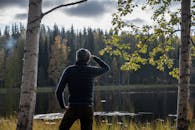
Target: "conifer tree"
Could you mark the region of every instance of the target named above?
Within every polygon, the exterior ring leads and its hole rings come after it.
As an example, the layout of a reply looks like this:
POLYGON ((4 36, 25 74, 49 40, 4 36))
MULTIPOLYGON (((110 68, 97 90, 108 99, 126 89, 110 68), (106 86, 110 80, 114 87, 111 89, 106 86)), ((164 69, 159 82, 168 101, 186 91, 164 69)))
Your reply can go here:
POLYGON ((58 84, 57 83, 64 68, 66 67, 67 63, 68 52, 68 48, 66 44, 67 44, 67 40, 65 39, 62 40, 60 36, 56 36, 55 39, 55 43, 51 45, 51 52, 50 57, 48 70, 49 76, 49 78, 51 78, 54 84, 58 84))

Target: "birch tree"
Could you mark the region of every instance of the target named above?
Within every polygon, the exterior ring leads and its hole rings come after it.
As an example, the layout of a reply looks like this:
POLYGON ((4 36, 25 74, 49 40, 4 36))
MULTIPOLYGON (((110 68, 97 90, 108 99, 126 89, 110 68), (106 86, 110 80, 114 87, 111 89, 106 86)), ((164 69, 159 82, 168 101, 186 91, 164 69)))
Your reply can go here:
POLYGON ((158 70, 163 71, 167 68, 170 69, 169 74, 178 79, 178 89, 177 122, 176 126, 177 130, 188 130, 189 124, 188 114, 189 106, 189 99, 190 93, 189 89, 190 85, 190 78, 191 56, 191 51, 193 40, 191 40, 191 23, 195 24, 194 23, 195 19, 194 20, 195 12, 194 10, 195 6, 195 1, 187 0, 145 0, 145 3, 138 3, 141 1, 125 0, 118 0, 118 5, 117 12, 113 14, 113 19, 112 23, 116 33, 121 32, 125 29, 128 30, 128 35, 132 35, 135 36, 137 43, 135 47, 132 47, 131 44, 124 44, 121 42, 120 35, 113 35, 106 43, 106 47, 100 51, 100 54, 109 53, 109 54, 119 56, 125 60, 125 63, 121 67, 121 69, 126 70, 133 70, 135 71, 141 68, 144 64, 149 64, 156 67, 158 70), (142 26, 139 26, 132 22, 128 22, 127 18, 131 20, 131 14, 138 9, 145 10, 149 9, 153 9, 153 13, 151 17, 153 24, 146 24, 142 26), (168 54, 175 50, 176 42, 179 38, 180 42, 179 47, 179 68, 175 65, 173 57, 168 54), (177 4, 182 6, 173 6, 177 4), (176 34, 181 31, 180 35, 176 34), (156 39, 158 39, 158 43, 156 43, 156 39), (175 7, 176 9, 170 8, 175 7))
POLYGON ((190 89, 189 90, 190 84, 190 78, 191 60, 191 45, 190 40, 191 18, 191 13, 190 9, 191 5, 191 0, 182 0, 181 3, 181 41, 180 50, 179 55, 180 53, 179 62, 179 73, 178 92, 177 113, 177 130, 188 130, 189 124, 188 113, 189 109, 189 105, 190 89))
POLYGON ((40 26, 41 21, 44 16, 55 10, 59 8, 77 4, 81 3, 86 1, 87 0, 82 0, 80 1, 67 4, 63 4, 51 9, 44 13, 42 13, 42 0, 29 0, 28 20, 27 22, 26 41, 24 49, 24 53, 23 72, 21 88, 20 97, 19 109, 17 126, 16 130, 32 130, 33 118, 33 116, 35 108, 36 101, 37 81, 38 61, 39 40, 40 26))

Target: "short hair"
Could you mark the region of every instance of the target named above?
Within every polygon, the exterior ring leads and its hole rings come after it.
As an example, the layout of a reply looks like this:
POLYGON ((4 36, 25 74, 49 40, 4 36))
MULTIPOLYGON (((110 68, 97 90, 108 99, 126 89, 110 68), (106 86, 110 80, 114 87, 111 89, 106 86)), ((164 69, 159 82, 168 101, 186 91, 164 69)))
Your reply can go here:
POLYGON ((78 62, 82 62, 86 63, 90 61, 91 53, 88 49, 82 48, 80 48, 80 49, 76 51, 76 61, 78 62))

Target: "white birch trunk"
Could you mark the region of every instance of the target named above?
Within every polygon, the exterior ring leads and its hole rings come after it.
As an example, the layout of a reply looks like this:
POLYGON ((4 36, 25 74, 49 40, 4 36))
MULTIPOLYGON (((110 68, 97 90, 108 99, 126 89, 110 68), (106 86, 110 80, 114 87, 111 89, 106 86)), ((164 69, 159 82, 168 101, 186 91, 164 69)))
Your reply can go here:
POLYGON ((191 0, 182 0, 181 5, 181 42, 180 49, 179 70, 180 72, 178 86, 178 93, 177 112, 177 124, 176 129, 179 130, 188 130, 189 124, 188 116, 189 104, 189 100, 190 92, 189 88, 190 84, 190 73, 191 63, 190 59, 191 52, 190 47, 191 49, 190 42, 190 37, 191 19, 191 15, 190 10, 191 6, 191 0))
POLYGON ((36 100, 37 81, 38 65, 38 60, 39 42, 40 24, 43 17, 44 16, 55 10, 59 8, 77 4, 87 1, 88 0, 81 0, 77 2, 73 2, 68 4, 63 4, 51 9, 43 14, 42 11, 42 0, 29 0, 29 4, 28 19, 26 35, 26 41, 24 51, 24 56, 23 71, 21 88, 20 97, 19 111, 18 116, 18 120, 16 130, 32 130, 33 121, 33 117, 35 108, 36 100))
POLYGON ((42 1, 43 0, 29 0, 29 5, 28 20, 26 36, 26 41, 24 51, 24 53, 23 74, 21 88, 20 100, 18 117, 18 121, 16 130, 32 130, 33 117, 36 101, 37 79, 37 74, 38 66, 37 68, 38 62, 39 40, 40 25, 41 19, 36 21, 32 23, 30 22, 32 21, 41 15, 42 1))

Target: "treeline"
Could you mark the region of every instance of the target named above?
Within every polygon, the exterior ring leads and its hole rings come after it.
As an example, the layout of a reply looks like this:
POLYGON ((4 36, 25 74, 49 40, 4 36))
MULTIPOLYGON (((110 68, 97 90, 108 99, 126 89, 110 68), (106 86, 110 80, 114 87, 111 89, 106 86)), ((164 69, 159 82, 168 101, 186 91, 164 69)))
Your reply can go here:
MULTIPOLYGON (((70 29, 65 29, 64 27, 60 28, 55 24, 52 28, 41 25, 40 38, 39 57, 38 70, 38 86, 52 86, 56 85, 63 70, 67 66, 75 63, 75 53, 77 49, 82 48, 86 48, 90 50, 92 54, 99 55, 99 51, 105 47, 105 39, 106 39, 113 35, 113 31, 104 31, 100 29, 84 28, 81 30, 74 29, 73 25, 70 29)), ((25 36, 25 27, 21 24, 15 24, 11 26, 6 26, 4 30, 1 29, 0 34, 0 87, 5 87, 9 88, 14 87, 20 87, 22 76, 22 67, 24 50, 25 36)), ((110 72, 98 78, 95 82, 96 85, 118 85, 139 84, 143 84, 176 83, 177 81, 168 74, 168 68, 163 72, 158 71, 157 69, 150 65, 146 65, 139 70, 135 72, 123 71, 120 70, 120 66, 125 62, 121 58, 106 54, 101 56, 106 62, 110 64, 111 68, 110 72)), ((121 36, 123 40, 123 43, 131 43, 131 46, 136 46, 136 42, 134 36, 129 36, 122 32, 121 36)), ((178 51, 172 54, 175 58, 176 62, 178 62, 178 51)), ((93 65, 96 63, 92 63, 93 65)))

